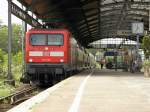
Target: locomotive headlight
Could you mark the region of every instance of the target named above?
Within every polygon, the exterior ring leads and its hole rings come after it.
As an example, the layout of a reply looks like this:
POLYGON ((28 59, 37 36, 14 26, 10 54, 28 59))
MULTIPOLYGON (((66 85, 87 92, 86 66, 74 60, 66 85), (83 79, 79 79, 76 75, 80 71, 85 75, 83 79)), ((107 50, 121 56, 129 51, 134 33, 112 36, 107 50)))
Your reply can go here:
POLYGON ((29 62, 32 62, 34 60, 30 59, 29 58, 29 62))
POLYGON ((60 59, 60 62, 64 62, 64 60, 62 59, 60 59))

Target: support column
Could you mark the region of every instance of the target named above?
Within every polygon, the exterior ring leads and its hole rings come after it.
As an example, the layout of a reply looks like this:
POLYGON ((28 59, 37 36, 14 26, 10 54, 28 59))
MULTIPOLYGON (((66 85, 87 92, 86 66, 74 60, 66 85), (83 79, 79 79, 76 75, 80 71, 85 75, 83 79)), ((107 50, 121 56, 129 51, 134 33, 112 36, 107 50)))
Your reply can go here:
POLYGON ((7 80, 5 82, 12 85, 15 85, 15 81, 13 80, 11 68, 12 60, 11 54, 12 50, 12 31, 11 16, 11 6, 12 0, 8 0, 8 69, 7 80))
MULTIPOLYGON (((22 75, 24 78, 24 74, 26 71, 25 59, 24 61, 25 58, 25 34, 27 30, 27 23, 26 22, 22 20, 22 75)), ((23 7, 22 5, 22 10, 24 10, 23 7)))
POLYGON ((139 52, 138 54, 139 48, 139 44, 140 46, 139 39, 139 34, 137 34, 136 37, 137 44, 136 45, 136 51, 137 55, 136 59, 139 60, 139 52))
MULTIPOLYGON (((150 31, 150 8, 149 10, 149 31, 150 31)), ((149 32, 148 32, 148 33, 149 33, 149 32)))

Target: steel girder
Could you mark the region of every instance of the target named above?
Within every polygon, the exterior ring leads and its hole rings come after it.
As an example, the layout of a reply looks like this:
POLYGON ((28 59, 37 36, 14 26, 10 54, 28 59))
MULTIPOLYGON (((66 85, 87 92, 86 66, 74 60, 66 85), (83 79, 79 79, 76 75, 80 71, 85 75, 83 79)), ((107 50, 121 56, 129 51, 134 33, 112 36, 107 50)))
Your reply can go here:
POLYGON ((11 10, 14 15, 19 18, 23 20, 29 24, 34 27, 41 27, 42 26, 41 23, 40 23, 26 12, 27 11, 22 10, 22 9, 12 2, 11 5, 12 10, 11 10))
POLYGON ((144 22, 145 28, 146 29, 148 29, 150 1, 142 0, 72 0, 74 1, 66 0, 61 0, 63 1, 57 0, 17 0, 21 3, 29 10, 31 11, 44 21, 47 19, 49 21, 46 21, 52 23, 54 22, 49 20, 54 19, 64 19, 64 23, 68 25, 71 30, 76 34, 77 38, 81 43, 82 44, 86 45, 91 42, 103 38, 107 38, 109 33, 109 37, 114 36, 114 32, 115 32, 120 29, 129 30, 131 29, 131 23, 137 21, 142 22, 140 21, 144 22), (122 25, 122 24, 126 24, 127 25, 122 25), (84 38, 86 42, 83 40, 84 38))

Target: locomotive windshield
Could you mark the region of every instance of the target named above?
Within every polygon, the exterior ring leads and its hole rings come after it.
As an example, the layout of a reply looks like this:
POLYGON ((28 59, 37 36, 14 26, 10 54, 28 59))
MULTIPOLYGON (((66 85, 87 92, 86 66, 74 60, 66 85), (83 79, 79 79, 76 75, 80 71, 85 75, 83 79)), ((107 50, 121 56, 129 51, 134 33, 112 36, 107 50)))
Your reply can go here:
POLYGON ((33 34, 32 33, 31 38, 30 40, 32 41, 30 41, 32 45, 46 45, 46 35, 38 34, 33 34))
POLYGON ((48 36, 48 45, 63 45, 63 35, 53 34, 49 35, 48 36))
POLYGON ((62 34, 32 34, 30 40, 31 45, 48 45, 52 46, 50 45, 55 46, 59 46, 63 45, 64 41, 63 36, 62 34))

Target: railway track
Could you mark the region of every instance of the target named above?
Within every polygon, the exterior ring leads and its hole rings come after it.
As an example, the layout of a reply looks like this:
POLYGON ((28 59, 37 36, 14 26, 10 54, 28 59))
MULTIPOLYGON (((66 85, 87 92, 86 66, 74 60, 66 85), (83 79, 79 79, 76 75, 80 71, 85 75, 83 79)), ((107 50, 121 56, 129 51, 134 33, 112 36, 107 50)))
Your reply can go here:
POLYGON ((31 87, 28 86, 24 88, 23 89, 16 92, 8 96, 0 98, 0 112, 4 112, 15 106, 24 101, 30 98, 40 92, 40 90, 35 86, 29 86, 31 87))

